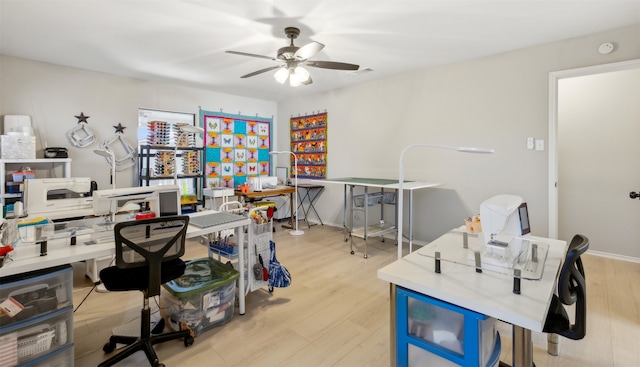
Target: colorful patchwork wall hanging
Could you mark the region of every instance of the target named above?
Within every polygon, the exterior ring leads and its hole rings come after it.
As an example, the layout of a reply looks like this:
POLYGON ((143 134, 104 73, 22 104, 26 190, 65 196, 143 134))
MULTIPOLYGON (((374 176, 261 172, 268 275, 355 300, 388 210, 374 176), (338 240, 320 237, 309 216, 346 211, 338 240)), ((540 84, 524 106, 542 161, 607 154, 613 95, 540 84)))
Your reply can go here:
MULTIPOLYGON (((322 179, 326 179, 327 153, 327 112, 307 116, 291 117, 291 151, 295 153, 297 157, 298 173, 298 178, 322 179)), ((291 155, 291 166, 293 171, 295 164, 291 155)), ((292 177, 296 176, 292 171, 292 177)))
POLYGON ((271 144, 272 118, 254 117, 200 110, 200 121, 205 130, 205 163, 206 187, 225 187, 234 188, 245 183, 248 177, 255 177, 259 175, 269 176, 270 172, 270 158, 269 153, 271 144))

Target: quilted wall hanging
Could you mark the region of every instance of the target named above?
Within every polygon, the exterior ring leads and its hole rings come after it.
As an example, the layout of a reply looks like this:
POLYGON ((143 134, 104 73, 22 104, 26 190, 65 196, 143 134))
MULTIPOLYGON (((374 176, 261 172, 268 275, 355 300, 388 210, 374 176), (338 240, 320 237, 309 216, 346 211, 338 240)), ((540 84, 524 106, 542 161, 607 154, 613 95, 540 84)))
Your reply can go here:
POLYGON ((205 169, 207 187, 223 187, 234 188, 245 183, 248 177, 255 177, 259 175, 269 176, 270 172, 269 155, 271 143, 272 118, 255 117, 200 110, 200 121, 205 130, 205 158, 206 162, 205 169))
MULTIPOLYGON (((295 153, 297 157, 298 173, 298 178, 321 179, 326 179, 327 155, 327 136, 328 138, 327 112, 305 116, 291 117, 291 151, 295 153)), ((294 168, 293 156, 291 156, 291 167, 294 168)), ((295 176, 292 172, 292 177, 295 176)))

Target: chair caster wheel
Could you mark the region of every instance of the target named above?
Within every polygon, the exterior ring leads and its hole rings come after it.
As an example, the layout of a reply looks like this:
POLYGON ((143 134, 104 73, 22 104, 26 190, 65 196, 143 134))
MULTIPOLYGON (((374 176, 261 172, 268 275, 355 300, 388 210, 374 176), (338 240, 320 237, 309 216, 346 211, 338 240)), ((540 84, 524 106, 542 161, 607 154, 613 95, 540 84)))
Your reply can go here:
POLYGON ((110 343, 112 342, 107 342, 103 347, 103 351, 107 354, 108 354, 114 351, 115 349, 115 344, 110 343))
POLYGON ((189 337, 185 337, 184 342, 185 347, 189 347, 189 346, 194 344, 194 338, 191 336, 187 336, 189 337))
POLYGON ((268 289, 268 290, 271 294, 274 290, 274 287, 273 286, 269 286, 268 289))
POLYGON ((352 249, 350 252, 351 255, 354 255, 355 253, 354 249, 353 251, 352 249))

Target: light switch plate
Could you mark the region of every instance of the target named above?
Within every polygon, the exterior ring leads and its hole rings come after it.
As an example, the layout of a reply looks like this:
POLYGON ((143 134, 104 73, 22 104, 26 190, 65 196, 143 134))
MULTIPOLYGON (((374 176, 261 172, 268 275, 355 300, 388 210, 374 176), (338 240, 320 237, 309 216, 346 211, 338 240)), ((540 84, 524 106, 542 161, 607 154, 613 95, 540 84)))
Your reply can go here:
POLYGON ((535 139, 532 137, 528 137, 527 140, 527 149, 531 150, 535 149, 534 148, 535 139))
POLYGON ((538 151, 544 151, 545 147, 544 142, 544 140, 536 140, 535 143, 535 149, 538 151))

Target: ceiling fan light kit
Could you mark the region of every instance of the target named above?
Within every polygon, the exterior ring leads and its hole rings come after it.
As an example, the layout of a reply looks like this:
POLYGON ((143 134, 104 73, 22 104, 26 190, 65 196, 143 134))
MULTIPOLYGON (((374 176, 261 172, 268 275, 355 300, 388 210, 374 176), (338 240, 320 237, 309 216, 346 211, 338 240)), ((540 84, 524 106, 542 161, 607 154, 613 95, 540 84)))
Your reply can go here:
POLYGON ((300 35, 300 29, 293 27, 287 27, 285 30, 286 37, 290 39, 290 45, 278 49, 276 58, 267 56, 235 51, 225 51, 228 53, 252 57, 267 59, 280 63, 282 65, 268 67, 242 76, 241 78, 247 78, 273 70, 278 69, 273 76, 279 83, 284 84, 288 78, 290 86, 295 87, 302 85, 307 85, 313 82, 309 72, 302 66, 304 65, 318 68, 353 71, 359 69, 359 65, 339 62, 308 60, 324 48, 323 44, 314 41, 302 47, 298 47, 294 45, 294 40, 300 35))

